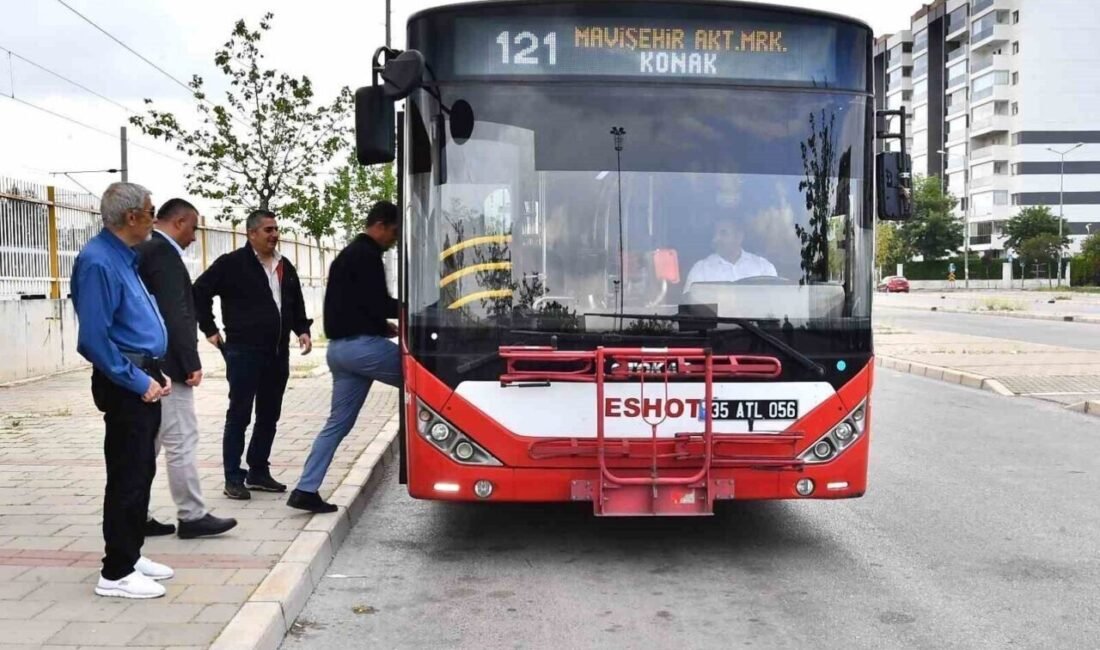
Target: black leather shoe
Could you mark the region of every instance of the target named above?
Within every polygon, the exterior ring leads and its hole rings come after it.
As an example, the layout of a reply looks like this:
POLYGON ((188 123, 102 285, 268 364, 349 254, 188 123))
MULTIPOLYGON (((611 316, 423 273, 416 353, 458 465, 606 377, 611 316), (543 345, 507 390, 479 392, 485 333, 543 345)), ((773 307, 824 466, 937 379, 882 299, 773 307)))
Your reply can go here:
POLYGON ((249 475, 245 480, 244 484, 246 488, 267 492, 281 493, 286 491, 287 486, 278 482, 269 475, 265 476, 255 476, 249 475))
POLYGON ((144 528, 144 535, 147 537, 169 535, 176 532, 176 528, 173 524, 162 523, 152 518, 146 520, 144 528))
POLYGON ((191 521, 179 521, 178 536, 182 539, 191 539, 201 537, 213 536, 221 534, 233 528, 237 525, 237 521, 232 518, 219 518, 208 513, 203 517, 197 520, 191 521))
POLYGON ((250 493, 243 483, 226 482, 223 491, 224 495, 231 499, 238 500, 248 500, 252 497, 250 493))
POLYGON ((315 513, 330 513, 335 512, 339 509, 336 505, 325 502, 317 492, 307 492, 295 489, 291 493, 288 498, 287 505, 293 508, 304 510, 315 513))

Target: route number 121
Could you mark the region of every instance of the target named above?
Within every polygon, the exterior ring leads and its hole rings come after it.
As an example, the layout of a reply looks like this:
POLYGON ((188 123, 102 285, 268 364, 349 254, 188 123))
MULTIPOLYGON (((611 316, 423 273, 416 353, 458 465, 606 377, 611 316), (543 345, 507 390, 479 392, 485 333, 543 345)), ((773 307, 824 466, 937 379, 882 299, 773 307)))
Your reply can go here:
MULTIPOLYGON (((535 34, 529 31, 521 31, 512 36, 510 32, 502 31, 495 40, 501 46, 502 54, 502 63, 520 65, 540 65, 538 52, 540 48, 540 40, 535 34), (513 52, 513 44, 517 49, 513 52)), ((547 51, 546 56, 549 65, 556 65, 556 32, 550 32, 542 39, 541 43, 547 51)))

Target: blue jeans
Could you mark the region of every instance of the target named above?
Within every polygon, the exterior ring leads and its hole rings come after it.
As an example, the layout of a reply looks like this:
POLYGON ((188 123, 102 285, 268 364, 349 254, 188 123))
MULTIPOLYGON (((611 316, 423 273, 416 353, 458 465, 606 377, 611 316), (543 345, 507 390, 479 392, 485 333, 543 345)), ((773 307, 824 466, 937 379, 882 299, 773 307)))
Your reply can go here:
POLYGON ((333 379, 333 386, 330 415, 324 427, 315 440, 296 489, 307 492, 318 492, 339 444, 354 425, 374 380, 393 386, 400 386, 402 379, 401 359, 398 346, 386 338, 367 335, 334 340, 328 345, 327 360, 333 379))
POLYGON ((226 364, 229 387, 229 402, 223 435, 223 462, 226 482, 243 483, 249 474, 257 478, 270 476, 269 461, 289 374, 289 353, 227 343, 221 348, 226 364), (247 452, 247 471, 241 467, 241 457, 245 450, 245 435, 254 409, 256 418, 247 452))

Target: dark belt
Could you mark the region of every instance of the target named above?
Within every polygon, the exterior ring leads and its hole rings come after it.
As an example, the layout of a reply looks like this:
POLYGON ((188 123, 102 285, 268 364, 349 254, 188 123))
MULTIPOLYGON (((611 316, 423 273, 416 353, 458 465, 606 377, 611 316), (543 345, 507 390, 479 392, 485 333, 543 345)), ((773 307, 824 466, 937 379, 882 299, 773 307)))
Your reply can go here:
POLYGON ((138 368, 151 374, 161 372, 161 359, 140 353, 122 351, 122 355, 133 363, 138 368))

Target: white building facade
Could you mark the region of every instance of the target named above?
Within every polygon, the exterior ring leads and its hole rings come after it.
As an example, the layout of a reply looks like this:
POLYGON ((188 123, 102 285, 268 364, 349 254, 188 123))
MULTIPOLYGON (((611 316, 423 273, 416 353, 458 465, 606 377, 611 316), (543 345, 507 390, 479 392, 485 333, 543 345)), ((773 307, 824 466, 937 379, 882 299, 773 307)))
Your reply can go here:
POLYGON ((876 95, 880 106, 906 102, 911 111, 913 173, 944 178, 947 190, 960 199, 958 215, 968 221, 970 248, 1005 256, 1003 224, 1026 206, 1048 206, 1056 216, 1063 210, 1074 251, 1086 235, 1100 228, 1100 3, 1093 0, 937 0, 914 13, 909 30, 879 39, 876 51, 876 95), (902 57, 907 42, 912 52, 902 57))

